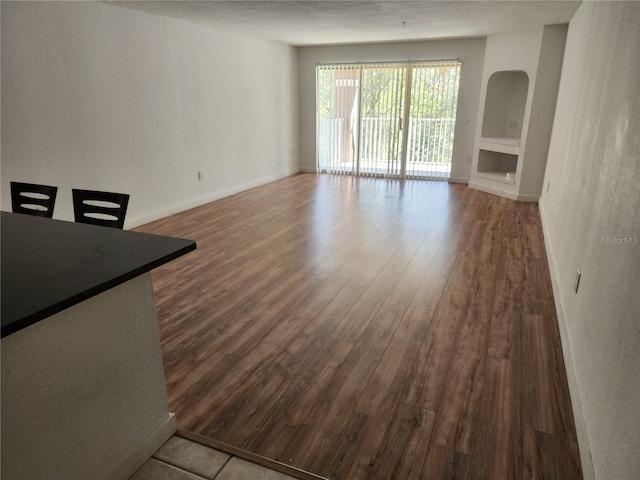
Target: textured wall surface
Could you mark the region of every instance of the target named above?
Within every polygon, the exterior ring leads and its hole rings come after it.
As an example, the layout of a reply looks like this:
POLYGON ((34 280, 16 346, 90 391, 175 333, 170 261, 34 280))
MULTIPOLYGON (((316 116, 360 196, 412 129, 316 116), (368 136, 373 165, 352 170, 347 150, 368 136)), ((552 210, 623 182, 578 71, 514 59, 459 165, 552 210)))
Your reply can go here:
POLYGON ((9 180, 57 185, 59 189, 54 218, 72 219, 71 187, 131 193, 127 226, 133 226, 297 171, 297 60, 295 48, 138 11, 97 2, 2 2, 2 165, 2 208, 10 211, 9 180), (205 180, 199 181, 197 171, 203 171, 205 180))
POLYGON ((566 362, 586 479, 640 479, 640 285, 640 28, 640 2, 584 2, 570 23, 561 82, 542 196, 540 204, 555 290, 566 362), (580 268, 582 275, 578 293, 573 292, 576 270, 580 268))
POLYGON ((2 477, 15 480, 97 480, 106 478, 143 444, 159 428, 170 419, 151 279, 151 274, 147 273, 2 339, 2 477))
POLYGON ((457 181, 464 182, 469 180, 470 175, 478 108, 486 38, 440 41, 312 47, 299 47, 299 82, 300 98, 299 103, 300 133, 300 165, 303 171, 316 171, 316 105, 315 100, 316 74, 315 70, 318 63, 331 63, 442 60, 459 58, 462 63, 459 92, 451 177, 457 181))

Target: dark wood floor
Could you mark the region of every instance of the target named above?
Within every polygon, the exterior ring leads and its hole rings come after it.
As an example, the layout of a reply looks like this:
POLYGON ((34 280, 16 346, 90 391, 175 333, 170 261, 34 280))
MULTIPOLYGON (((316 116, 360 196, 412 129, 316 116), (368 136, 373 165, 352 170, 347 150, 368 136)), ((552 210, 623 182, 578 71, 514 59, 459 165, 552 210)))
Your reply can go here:
POLYGON ((515 202, 443 182, 407 181, 301 174, 146 225, 138 230, 195 239, 198 250, 155 271, 154 277, 164 359, 171 407, 181 428, 332 479, 475 479, 580 479, 582 475, 537 204, 515 202))

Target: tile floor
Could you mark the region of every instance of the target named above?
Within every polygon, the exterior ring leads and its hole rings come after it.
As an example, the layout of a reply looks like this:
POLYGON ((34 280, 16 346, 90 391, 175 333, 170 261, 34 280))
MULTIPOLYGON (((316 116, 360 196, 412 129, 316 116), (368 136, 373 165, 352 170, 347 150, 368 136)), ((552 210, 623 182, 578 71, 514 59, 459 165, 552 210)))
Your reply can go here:
POLYGON ((294 478, 266 468, 177 436, 172 436, 129 480, 263 480, 295 480, 294 478))

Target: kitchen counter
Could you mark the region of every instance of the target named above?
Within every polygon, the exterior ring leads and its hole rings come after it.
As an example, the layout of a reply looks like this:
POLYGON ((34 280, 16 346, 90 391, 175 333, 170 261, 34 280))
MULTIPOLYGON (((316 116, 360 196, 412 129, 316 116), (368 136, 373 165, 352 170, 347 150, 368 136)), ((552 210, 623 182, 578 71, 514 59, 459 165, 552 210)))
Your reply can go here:
POLYGON ((21 214, 1 212, 0 222, 1 276, 2 284, 1 337, 8 335, 136 277, 195 249, 196 245, 194 241, 56 220, 21 214))
POLYGON ((152 269, 196 249, 193 241, 3 212, 0 217, 1 239, 2 352, 1 373, 1 467, 3 477, 19 480, 126 480, 176 431, 176 418, 169 410, 151 273, 152 269))

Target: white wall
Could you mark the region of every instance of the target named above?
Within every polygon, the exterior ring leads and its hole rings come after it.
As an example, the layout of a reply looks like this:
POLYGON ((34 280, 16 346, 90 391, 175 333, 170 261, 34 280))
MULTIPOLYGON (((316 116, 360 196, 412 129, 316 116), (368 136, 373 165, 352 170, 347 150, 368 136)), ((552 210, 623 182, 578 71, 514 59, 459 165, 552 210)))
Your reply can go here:
POLYGON ((540 59, 535 79, 535 86, 529 120, 529 125, 520 180, 520 194, 532 197, 539 197, 541 190, 548 152, 560 80, 567 34, 567 24, 549 25, 544 27, 540 48, 540 59))
POLYGON ((71 187, 131 193, 127 224, 128 228, 297 171, 297 49, 121 7, 91 2, 2 2, 2 161, 1 165, 2 209, 11 210, 9 187, 10 180, 57 185, 59 189, 54 218, 72 220, 71 187), (204 181, 198 181, 197 171, 204 171, 204 181))
POLYGON ((570 23, 558 100, 540 205, 555 294, 567 370, 586 479, 640 479, 640 127, 640 2, 584 2, 570 23), (581 269, 582 277, 578 293, 573 291, 576 269, 581 269))
POLYGON ((321 63, 376 62, 392 61, 460 59, 462 63, 451 176, 454 181, 465 182, 469 180, 470 175, 478 108, 486 38, 475 39, 394 43, 311 47, 300 47, 298 60, 300 97, 299 104, 300 166, 303 171, 316 171, 316 140, 315 67, 321 63))

